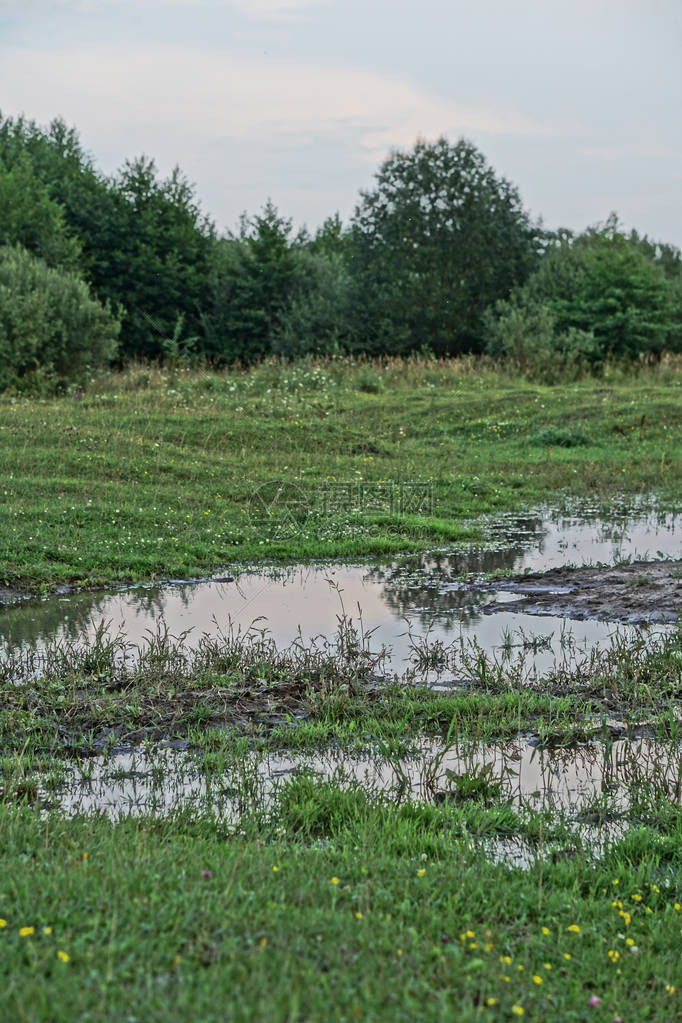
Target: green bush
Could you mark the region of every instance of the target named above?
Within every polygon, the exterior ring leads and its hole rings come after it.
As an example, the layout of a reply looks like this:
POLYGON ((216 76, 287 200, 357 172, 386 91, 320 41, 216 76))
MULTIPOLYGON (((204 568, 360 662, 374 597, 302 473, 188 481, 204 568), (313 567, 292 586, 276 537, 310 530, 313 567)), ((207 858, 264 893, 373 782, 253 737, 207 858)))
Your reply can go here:
POLYGON ((91 296, 88 285, 72 272, 52 268, 20 246, 0 248, 0 389, 14 386, 22 389, 45 383, 58 387, 70 382, 79 383, 91 371, 105 364, 115 356, 120 324, 111 311, 91 296))
POLYGON ((593 229, 574 239, 564 239, 549 249, 536 272, 506 300, 497 303, 485 316, 487 350, 492 356, 510 358, 530 376, 548 382, 578 374, 586 369, 599 370, 607 360, 658 357, 665 349, 674 350, 679 347, 681 310, 676 281, 668 278, 663 267, 653 260, 634 242, 618 231, 614 221, 609 221, 602 230, 593 229))

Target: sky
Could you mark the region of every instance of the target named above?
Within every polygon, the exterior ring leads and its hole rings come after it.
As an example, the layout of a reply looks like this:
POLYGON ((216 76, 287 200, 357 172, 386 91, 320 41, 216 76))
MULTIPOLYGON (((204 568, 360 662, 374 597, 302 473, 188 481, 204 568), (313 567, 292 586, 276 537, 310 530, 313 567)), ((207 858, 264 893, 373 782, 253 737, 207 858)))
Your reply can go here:
POLYGON ((626 227, 682 247, 682 0, 391 0, 0 0, 0 111, 4 116, 22 114, 43 124, 58 116, 75 126, 100 170, 112 174, 128 157, 153 156, 163 176, 177 164, 194 184, 202 206, 220 230, 235 229, 240 213, 256 214, 268 198, 298 226, 316 227, 337 210, 347 221, 363 189, 371 188, 376 170, 393 148, 410 148, 418 138, 467 138, 480 149, 497 172, 517 185, 526 208, 548 226, 581 230, 616 211, 626 227))

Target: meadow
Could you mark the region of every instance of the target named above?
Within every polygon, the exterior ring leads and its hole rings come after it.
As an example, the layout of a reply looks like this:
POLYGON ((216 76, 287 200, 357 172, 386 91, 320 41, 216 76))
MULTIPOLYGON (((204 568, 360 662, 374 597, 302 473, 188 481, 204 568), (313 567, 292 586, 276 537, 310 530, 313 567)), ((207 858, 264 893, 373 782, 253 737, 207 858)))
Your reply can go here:
MULTIPOLYGON (((44 1023, 111 1020, 264 1021, 550 1020, 628 1023, 682 1019, 682 716, 682 632, 674 626, 656 639, 633 636, 529 680, 511 664, 476 649, 457 663, 457 687, 439 691, 426 680, 443 652, 426 640, 415 647, 413 671, 403 680, 381 675, 381 661, 351 619, 341 614, 327 647, 278 646, 262 634, 179 640, 160 629, 131 655, 125 638, 103 630, 78 642, 56 639, 41 649, 5 650, 0 661, 0 1000, 2 1018, 44 1023), (556 779, 587 751, 600 782, 578 806, 551 799, 556 779), (149 793, 122 818, 78 805, 106 774, 106 784, 149 793), (532 746, 547 767, 545 792, 514 794, 514 749, 532 746), (391 785, 366 780, 352 768, 369 757, 392 777, 391 785), (478 753, 495 748, 509 754, 504 774, 485 767, 478 753), (451 750, 467 750, 466 766, 444 770, 451 750), (298 757, 298 768, 278 776, 271 763, 298 757), (330 755, 335 769, 315 770, 330 755)), ((230 372, 139 365, 58 397, 0 396, 0 447, 5 476, 0 512, 0 580, 8 603, 27 593, 234 572, 252 562, 373 557, 481 544, 488 515, 584 499, 606 511, 638 498, 678 508, 682 470, 682 361, 625 369, 607 366, 602 376, 542 387, 483 360, 414 359, 273 362, 230 372), (409 480, 429 495, 419 509, 325 503, 327 493, 378 494, 409 480)), ((31 613, 30 601, 6 613, 31 613)))
POLYGON ((217 373, 179 368, 134 367, 93 380, 89 387, 55 399, 0 395, 0 463, 5 471, 0 503, 0 584, 22 591, 49 591, 59 584, 94 585, 172 577, 191 577, 252 560, 352 557, 386 554, 483 539, 478 516, 581 496, 601 500, 656 493, 663 501, 677 498, 682 471, 681 418, 682 361, 674 357, 647 368, 606 368, 602 376, 551 386, 537 385, 483 360, 414 358, 376 361, 336 359, 288 364, 274 360, 248 370, 217 373), (375 511, 327 508, 320 496, 338 484, 381 488, 407 482, 431 488, 429 513, 396 511, 380 504, 375 511), (265 515, 257 493, 272 481, 283 481, 308 510, 303 524, 290 535, 282 531, 278 511, 265 515))

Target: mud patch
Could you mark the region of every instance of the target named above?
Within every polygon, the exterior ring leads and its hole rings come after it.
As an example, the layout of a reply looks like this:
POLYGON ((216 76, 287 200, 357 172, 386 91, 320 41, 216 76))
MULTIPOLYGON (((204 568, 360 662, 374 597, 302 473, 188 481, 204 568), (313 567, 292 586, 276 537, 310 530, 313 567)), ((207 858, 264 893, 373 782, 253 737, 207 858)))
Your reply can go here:
POLYGON ((505 599, 482 606, 483 613, 506 612, 523 612, 531 614, 567 617, 576 620, 592 619, 627 624, 676 623, 682 615, 682 561, 651 562, 639 561, 611 567, 558 568, 542 573, 536 573, 494 582, 494 590, 505 592, 505 599), (509 599, 509 593, 519 594, 517 599, 509 599))

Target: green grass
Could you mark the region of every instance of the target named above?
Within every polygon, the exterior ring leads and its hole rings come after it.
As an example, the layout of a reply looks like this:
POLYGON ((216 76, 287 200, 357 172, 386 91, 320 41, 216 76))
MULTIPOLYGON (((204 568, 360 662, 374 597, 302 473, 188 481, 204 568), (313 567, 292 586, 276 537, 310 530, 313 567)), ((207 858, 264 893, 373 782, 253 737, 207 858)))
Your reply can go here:
POLYGON ((656 493, 662 498, 678 496, 682 471, 682 367, 675 360, 629 377, 610 372, 605 377, 549 387, 533 384, 475 362, 415 360, 357 364, 345 360, 289 365, 273 363, 238 373, 136 368, 92 382, 82 398, 38 399, 0 396, 0 461, 5 470, 0 495, 0 579, 8 588, 49 589, 60 583, 93 584, 199 574, 247 560, 367 556, 482 539, 477 516, 583 495, 608 501, 613 496, 656 493), (261 486, 284 479, 300 512, 293 525, 278 514, 267 515, 254 495, 261 486), (415 482, 432 488, 434 506, 391 507, 386 488, 391 483, 415 482), (353 485, 349 502, 337 490, 340 483, 353 485), (368 379, 381 382, 378 390, 368 390, 368 379))
POLYGON ((491 863, 452 826, 459 812, 449 807, 396 806, 330 785, 311 787, 292 782, 271 825, 258 827, 247 822, 236 835, 212 819, 126 820, 41 818, 22 808, 5 808, 0 816, 0 909, 5 924, 0 933, 0 1004, 5 1019, 71 1023, 75 1020, 291 1021, 296 1020, 495 1020, 516 1018, 515 1005, 531 1020, 673 1020, 680 1015, 680 817, 667 837, 643 829, 613 846, 596 866, 589 856, 538 862, 526 872, 491 863), (587 1004, 594 995, 602 1001, 597 1009, 587 1004))

